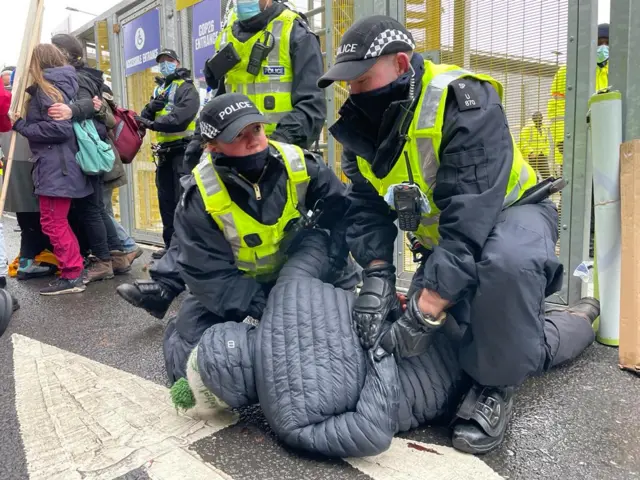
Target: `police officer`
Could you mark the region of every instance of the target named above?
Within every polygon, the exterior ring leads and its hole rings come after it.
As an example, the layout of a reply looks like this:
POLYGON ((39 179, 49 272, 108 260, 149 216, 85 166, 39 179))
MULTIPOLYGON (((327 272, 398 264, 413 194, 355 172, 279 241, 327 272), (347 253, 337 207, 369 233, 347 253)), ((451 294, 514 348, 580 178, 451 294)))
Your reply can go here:
POLYGON ((206 80, 210 87, 217 90, 217 95, 234 92, 242 93, 248 96, 266 117, 265 132, 272 139, 308 148, 318 139, 326 118, 326 106, 323 92, 316 84, 323 71, 323 61, 319 39, 311 30, 303 17, 278 1, 268 0, 238 1, 227 25, 218 37, 216 43, 216 54, 207 63, 205 69, 206 80))
MULTIPOLYGON (((189 294, 183 303, 175 320, 169 323, 165 333, 164 352, 169 379, 174 381, 184 375, 187 357, 205 330, 213 324, 226 321, 241 321, 249 316, 259 320, 271 287, 285 258, 281 243, 296 230, 302 211, 319 208, 324 212, 317 218, 318 227, 330 230, 334 247, 330 256, 337 278, 342 275, 348 254, 345 241, 345 226, 342 220, 346 209, 346 187, 318 156, 293 145, 267 140, 264 128, 267 120, 246 96, 239 94, 227 94, 213 99, 203 109, 200 116, 200 125, 206 145, 206 156, 184 183, 185 192, 176 212, 175 235, 179 253, 177 260, 179 271, 189 289, 189 294)), ((339 284, 345 288, 353 288, 359 279, 354 274, 339 284)))
POLYGON ((354 258, 364 267, 363 284, 352 315, 362 342, 378 358, 390 352, 402 358, 416 355, 428 348, 429 334, 454 317, 464 332, 459 351, 460 365, 475 382, 458 410, 453 429, 453 446, 469 453, 486 453, 501 444, 512 411, 514 389, 528 377, 576 356, 595 339, 591 323, 600 309, 596 299, 586 299, 566 311, 545 313, 545 297, 560 288, 563 270, 554 252, 557 239, 557 210, 551 201, 511 207, 536 181, 534 172, 515 147, 501 103, 502 85, 488 75, 473 73, 456 66, 432 64, 415 51, 413 36, 403 25, 388 17, 376 16, 358 20, 343 36, 334 64, 318 83, 324 88, 336 81, 347 81, 351 92, 330 132, 344 146, 343 169, 353 183, 347 217, 347 240, 354 258), (396 219, 401 229, 415 232, 426 254, 413 279, 404 312, 399 309, 395 289, 394 247, 397 234, 396 219))
MULTIPOLYGON (((316 84, 323 71, 323 61, 319 40, 309 27, 304 18, 281 3, 268 0, 240 3, 233 12, 226 27, 217 39, 216 54, 205 66, 205 74, 208 85, 219 95, 229 92, 240 92, 246 94, 258 107, 269 121, 265 126, 265 133, 272 139, 308 148, 318 139, 326 118, 326 106, 323 91, 316 84), (250 69, 252 58, 257 60, 256 66, 250 69), (240 59, 233 65, 233 58, 240 59), (236 57, 228 51, 235 52, 236 57)), ((163 318, 173 299, 185 289, 176 267, 177 250, 173 249, 159 262, 151 266, 149 273, 155 283, 137 281, 117 288, 120 295, 133 305, 143 308, 156 318, 163 318)), ((190 170, 195 167, 202 154, 200 132, 196 129, 196 134, 187 148, 185 160, 190 170)))
POLYGON ((160 212, 163 225, 163 237, 165 249, 154 253, 154 258, 161 258, 169 247, 174 230, 173 223, 174 214, 180 195, 180 177, 187 173, 183 164, 185 150, 195 131, 195 121, 200 105, 199 93, 193 84, 190 71, 180 67, 179 59, 175 51, 168 49, 163 49, 156 59, 165 83, 156 87, 150 101, 137 119, 147 129, 155 131, 158 144, 158 165, 156 171, 156 182, 160 212))

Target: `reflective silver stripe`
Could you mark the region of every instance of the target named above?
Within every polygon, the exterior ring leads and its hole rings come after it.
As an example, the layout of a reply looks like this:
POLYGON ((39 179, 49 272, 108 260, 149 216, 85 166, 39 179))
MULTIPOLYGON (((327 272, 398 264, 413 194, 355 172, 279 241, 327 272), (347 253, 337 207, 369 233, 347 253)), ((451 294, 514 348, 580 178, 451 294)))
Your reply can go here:
POLYGON ((284 82, 272 81, 274 82, 259 83, 243 85, 241 84, 225 84, 225 90, 227 93, 235 91, 238 92, 243 92, 247 95, 264 94, 291 93, 292 83, 290 82, 284 82), (247 87, 244 90, 243 87, 247 87))
POLYGON ((220 192, 222 188, 220 184, 214 167, 210 161, 204 161, 204 158, 201 158, 200 163, 196 167, 199 173, 200 178, 206 194, 207 196, 211 196, 216 194, 220 192))
POLYGON ((237 261, 241 244, 238 232, 233 217, 234 216, 230 213, 218 216, 223 225, 223 233, 226 239, 229 243, 231 245, 234 256, 237 261))
POLYGON ((421 219, 421 225, 426 226, 430 226, 434 225, 438 223, 440 218, 440 214, 438 214, 432 217, 426 217, 422 216, 421 219))
POLYGON ((264 266, 277 265, 284 260, 283 256, 279 251, 275 253, 261 258, 256 258, 256 265, 260 267, 260 266, 264 266))
POLYGON ((522 190, 522 185, 526 184, 529 179, 529 169, 527 168, 527 164, 524 160, 522 166, 520 173, 520 176, 518 182, 511 192, 505 197, 503 204, 503 208, 508 207, 518 199, 519 195, 522 190))
POLYGON ((292 172, 301 172, 305 170, 304 159, 300 157, 297 149, 292 145, 284 143, 278 143, 283 152, 285 156, 285 161, 287 161, 291 168, 292 172))
POLYGON ((278 65, 280 60, 280 43, 283 27, 283 21, 279 20, 273 21, 273 26, 271 32, 274 38, 274 45, 271 51, 268 56, 268 61, 270 64, 274 64, 278 65))
POLYGON ((550 122, 554 122, 564 120, 564 116, 557 116, 555 117, 550 117, 549 120, 550 122))
MULTIPOLYGON (((287 162, 293 172, 301 172, 305 171, 304 157, 301 157, 298 150, 292 145, 284 143, 278 143, 285 156, 283 160, 287 162)), ((308 182, 296 183, 295 186, 299 205, 306 205, 306 195, 308 187, 308 182)))
POLYGON ((236 266, 240 269, 251 271, 253 271, 255 267, 255 265, 248 262, 238 261, 236 257, 236 266))
POLYGON ((417 129, 425 129, 433 127, 435 123, 438 106, 445 88, 455 79, 463 75, 472 73, 463 69, 458 70, 454 70, 437 75, 431 79, 424 96, 420 111, 420 115, 418 121, 417 129))
MULTIPOLYGON (((429 188, 433 190, 436 182, 436 175, 438 170, 438 166, 431 138, 417 138, 416 140, 422 173, 422 177, 429 188)), ((418 172, 412 172, 415 176, 418 172)))

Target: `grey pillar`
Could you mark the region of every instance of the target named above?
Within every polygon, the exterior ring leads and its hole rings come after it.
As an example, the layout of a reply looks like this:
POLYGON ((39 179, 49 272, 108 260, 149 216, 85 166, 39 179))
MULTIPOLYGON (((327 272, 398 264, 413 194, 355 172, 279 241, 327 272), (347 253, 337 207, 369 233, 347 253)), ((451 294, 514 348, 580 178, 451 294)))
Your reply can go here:
POLYGON ((570 182, 571 186, 563 191, 562 217, 560 234, 561 240, 561 259, 565 267, 565 275, 563 289, 559 295, 561 303, 573 303, 582 296, 583 285, 581 280, 572 275, 573 271, 587 256, 588 252, 591 198, 591 176, 588 167, 588 131, 586 122, 588 107, 588 100, 595 90, 595 56, 597 37, 597 0, 569 0, 569 16, 567 67, 564 154, 564 175, 570 182))

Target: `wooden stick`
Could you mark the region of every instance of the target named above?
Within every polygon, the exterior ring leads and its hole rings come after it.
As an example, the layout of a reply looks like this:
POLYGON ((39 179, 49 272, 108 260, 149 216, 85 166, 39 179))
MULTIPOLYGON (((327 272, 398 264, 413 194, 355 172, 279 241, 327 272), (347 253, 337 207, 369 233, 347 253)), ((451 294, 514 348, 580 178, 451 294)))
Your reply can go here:
MULTIPOLYGON (((30 80, 29 70, 33 51, 35 47, 39 42, 41 32, 44 4, 44 0, 31 0, 29 11, 27 17, 24 33, 25 33, 20 56, 20 60, 17 65, 14 80, 13 93, 10 112, 13 114, 19 113, 21 118, 26 114, 25 109, 25 105, 26 89, 30 80), (31 24, 33 28, 29 28, 31 24)), ((4 210, 15 152, 16 138, 17 133, 13 131, 11 136, 10 145, 4 167, 4 172, 2 188, 0 196, 0 220, 4 214, 4 210)))

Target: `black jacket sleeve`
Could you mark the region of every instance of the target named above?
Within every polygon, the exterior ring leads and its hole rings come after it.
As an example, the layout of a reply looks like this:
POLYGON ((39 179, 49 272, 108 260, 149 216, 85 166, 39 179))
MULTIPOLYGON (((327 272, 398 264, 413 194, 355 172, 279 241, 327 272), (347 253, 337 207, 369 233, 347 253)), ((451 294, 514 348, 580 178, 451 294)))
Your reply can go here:
POLYGON ((397 235, 397 229, 394 223, 397 217, 385 201, 365 178, 359 173, 356 157, 352 152, 345 150, 342 157, 342 169, 352 183, 346 216, 347 224, 347 241, 353 257, 364 269, 374 260, 382 260, 393 264, 394 245, 397 235))
POLYGON ((180 247, 177 263, 181 276, 196 299, 210 311, 219 316, 230 320, 235 319, 240 321, 257 309, 259 314, 266 301, 266 296, 261 285, 254 279, 245 275, 237 268, 231 247, 209 214, 205 210, 204 203, 198 191, 195 181, 192 176, 186 183, 185 192, 177 208, 174 222, 175 234, 180 247))
POLYGON ((195 118, 197 116, 200 106, 200 97, 197 89, 191 81, 186 81, 176 91, 174 108, 168 115, 161 117, 154 121, 152 130, 167 133, 174 133, 184 131, 195 118))
POLYGON ((91 85, 87 81, 83 79, 82 75, 78 75, 78 86, 79 86, 75 101, 71 106, 72 116, 73 120, 80 121, 89 119, 95 117, 97 113, 95 110, 93 103, 93 97, 96 96, 91 85))
POLYGON ((443 298, 453 302, 458 301, 477 285, 476 263, 479 259, 483 247, 502 209, 513 160, 513 142, 499 96, 489 83, 466 78, 464 87, 471 90, 481 108, 467 109, 459 106, 453 86, 450 85, 445 108, 444 126, 440 154, 440 166, 437 173, 434 202, 441 211, 439 226, 441 241, 426 261, 424 272, 424 287, 436 292, 443 298))
POLYGON ((203 151, 202 145, 203 141, 201 134, 199 120, 196 120, 196 129, 192 138, 187 146, 185 150, 185 156, 184 160, 187 167, 189 171, 192 171, 197 165, 202 157, 203 151))
POLYGON ((303 148, 308 148, 317 140, 324 125, 327 113, 324 91, 317 86, 317 82, 324 71, 324 67, 320 43, 318 38, 302 20, 298 19, 295 23, 290 37, 290 49, 293 72, 292 93, 292 99, 293 111, 282 118, 271 137, 276 140, 297 145, 303 148))

